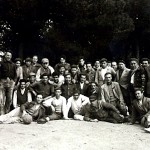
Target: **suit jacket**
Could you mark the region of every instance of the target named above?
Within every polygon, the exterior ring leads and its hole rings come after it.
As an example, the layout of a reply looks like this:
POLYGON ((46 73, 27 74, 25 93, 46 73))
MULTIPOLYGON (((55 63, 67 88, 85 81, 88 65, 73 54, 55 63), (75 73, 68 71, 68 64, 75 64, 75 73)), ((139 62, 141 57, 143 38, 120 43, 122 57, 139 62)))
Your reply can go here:
POLYGON ((143 96, 142 105, 139 105, 137 100, 134 100, 133 102, 132 117, 131 122, 134 123, 138 120, 138 121, 142 121, 140 120, 145 116, 146 117, 150 115, 150 98, 144 97, 143 96))
POLYGON ((146 94, 149 95, 150 95, 150 66, 149 66, 145 69, 146 73, 145 71, 147 80, 146 89, 146 94))
MULTIPOLYGON (((113 93, 115 96, 118 101, 119 99, 120 104, 124 104, 124 101, 123 97, 119 84, 116 82, 112 82, 112 85, 113 93)), ((107 84, 103 84, 101 87, 101 93, 102 101, 110 102, 110 98, 108 86, 107 84)))
POLYGON ((121 87, 124 87, 122 88, 127 89, 130 83, 130 69, 126 68, 125 68, 122 73, 121 77, 119 77, 119 70, 116 71, 116 76, 115 81, 119 83, 121 87))
POLYGON ((78 84, 77 82, 76 87, 80 92, 80 94, 85 95, 83 96, 88 96, 88 90, 89 84, 84 83, 83 88, 82 90, 79 82, 78 84))

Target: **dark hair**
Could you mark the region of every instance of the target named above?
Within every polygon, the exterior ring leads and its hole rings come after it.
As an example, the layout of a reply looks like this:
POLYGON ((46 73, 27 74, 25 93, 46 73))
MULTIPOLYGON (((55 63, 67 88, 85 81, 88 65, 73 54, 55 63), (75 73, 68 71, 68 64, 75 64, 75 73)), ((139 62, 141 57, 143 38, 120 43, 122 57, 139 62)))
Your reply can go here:
POLYGON ((49 74, 48 73, 43 73, 40 77, 40 78, 44 78, 42 77, 45 76, 49 77, 49 74))
POLYGON ((107 59, 106 58, 102 58, 100 61, 100 63, 104 62, 105 60, 107 63, 107 59))
POLYGON ((143 58, 142 57, 141 62, 146 61, 148 61, 149 64, 149 59, 147 58, 143 58))
POLYGON ((26 82, 24 83, 28 82, 24 79, 20 79, 19 83, 20 82, 21 83, 22 82, 26 82))
POLYGON ((56 72, 53 72, 52 74, 53 78, 54 76, 58 76, 60 75, 56 72))
POLYGON ((143 94, 144 90, 141 88, 136 88, 135 87, 134 92, 139 91, 141 91, 143 94))
POLYGON ((20 61, 20 63, 22 63, 22 59, 21 58, 17 58, 16 57, 15 62, 20 61))
POLYGON ((60 59, 61 58, 62 58, 66 60, 66 56, 65 55, 61 55, 60 59))

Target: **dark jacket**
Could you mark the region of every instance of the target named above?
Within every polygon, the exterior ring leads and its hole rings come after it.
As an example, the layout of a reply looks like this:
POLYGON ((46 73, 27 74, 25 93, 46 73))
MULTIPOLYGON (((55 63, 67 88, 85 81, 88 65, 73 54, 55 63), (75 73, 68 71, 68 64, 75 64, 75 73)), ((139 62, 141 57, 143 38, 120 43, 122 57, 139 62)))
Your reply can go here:
MULTIPOLYGON (((45 117, 45 109, 42 104, 41 104, 38 110, 38 112, 34 112, 37 113, 38 115, 39 116, 34 116, 34 113, 33 114, 33 119, 38 120, 44 117, 45 117)), ((25 111, 24 110, 28 112, 28 110, 30 110, 33 106, 37 104, 36 102, 32 101, 33 102, 28 102, 22 105, 21 104, 20 110, 21 108, 21 112, 25 111)))

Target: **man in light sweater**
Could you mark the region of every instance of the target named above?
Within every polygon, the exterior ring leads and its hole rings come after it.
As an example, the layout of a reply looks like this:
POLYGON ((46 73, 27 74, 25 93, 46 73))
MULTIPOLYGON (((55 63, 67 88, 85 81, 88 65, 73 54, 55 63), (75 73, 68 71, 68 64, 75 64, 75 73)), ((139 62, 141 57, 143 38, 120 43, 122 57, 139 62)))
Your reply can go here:
POLYGON ((83 120, 85 112, 85 106, 88 104, 90 104, 89 98, 81 94, 80 93, 78 90, 75 90, 73 94, 73 96, 71 96, 68 100, 67 107, 68 113, 71 107, 71 109, 74 115, 74 119, 77 120, 83 120))
POLYGON ((56 88, 55 91, 55 96, 43 102, 43 105, 46 107, 50 107, 52 111, 52 114, 47 117, 46 118, 47 121, 53 120, 57 120, 62 118, 64 119, 68 119, 67 114, 66 99, 65 97, 61 96, 61 92, 62 93, 60 88, 56 88))

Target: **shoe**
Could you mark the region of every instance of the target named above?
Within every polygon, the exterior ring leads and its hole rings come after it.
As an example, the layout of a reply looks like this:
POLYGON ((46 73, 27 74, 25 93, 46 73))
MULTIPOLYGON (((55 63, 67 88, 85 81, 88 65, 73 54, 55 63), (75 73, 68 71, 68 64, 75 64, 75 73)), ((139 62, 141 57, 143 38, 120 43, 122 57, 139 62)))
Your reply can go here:
POLYGON ((36 123, 40 124, 44 124, 48 121, 44 118, 42 118, 36 121, 38 122, 36 123))
POLYGON ((150 127, 148 128, 144 128, 145 131, 150 133, 150 127))

